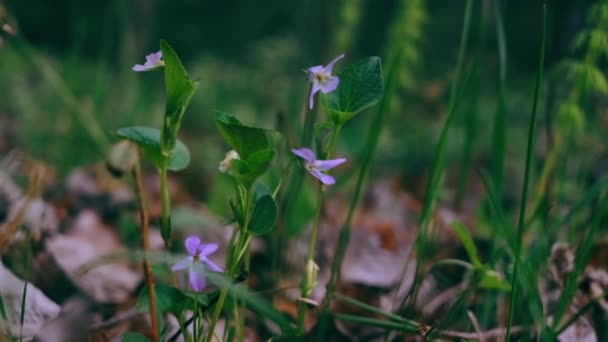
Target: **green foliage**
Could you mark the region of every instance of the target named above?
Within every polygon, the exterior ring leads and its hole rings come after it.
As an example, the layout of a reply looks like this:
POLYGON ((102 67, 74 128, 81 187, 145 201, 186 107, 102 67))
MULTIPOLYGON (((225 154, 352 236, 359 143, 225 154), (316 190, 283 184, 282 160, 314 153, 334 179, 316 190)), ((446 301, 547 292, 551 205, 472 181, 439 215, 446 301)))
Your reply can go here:
POLYGON ((271 148, 279 136, 277 132, 260 128, 251 127, 243 125, 237 118, 228 114, 217 111, 215 120, 217 127, 227 144, 233 148, 239 155, 240 159, 247 159, 254 153, 271 148))
MULTIPOLYGON (((153 163, 157 168, 161 168, 165 158, 161 151, 161 134, 158 129, 150 127, 137 126, 135 127, 127 127, 116 130, 116 135, 122 138, 130 140, 138 145, 144 158, 153 163)), ((188 165, 190 161, 190 154, 188 148, 181 141, 177 140, 175 147, 169 156, 168 165, 168 169, 174 171, 179 171, 185 169, 188 165)))
POLYGON ((258 178, 267 171, 276 153, 274 149, 267 148, 267 149, 258 150, 244 159, 238 159, 232 160, 232 167, 231 169, 235 178, 239 180, 243 184, 250 186, 258 178))
POLYGON ((361 111, 377 103, 381 99, 383 92, 383 77, 380 57, 368 57, 346 68, 338 74, 340 82, 336 90, 328 94, 322 95, 322 103, 328 111, 331 121, 337 126, 342 125, 356 114, 361 111))
POLYGON ((579 133, 583 131, 585 124, 585 118, 584 114, 582 110, 574 101, 568 101, 561 104, 558 110, 557 118, 557 122, 558 128, 560 132, 574 132, 579 133))
POLYGON ((481 267, 482 265, 478 257, 478 252, 473 240, 468 231, 460 222, 455 222, 452 227, 455 233, 459 239, 462 243, 466 251, 468 256, 474 267, 481 267))
POLYGON ((198 85, 197 83, 191 81, 179 58, 175 52, 167 42, 161 41, 160 45, 165 66, 164 67, 165 86, 166 96, 166 106, 162 129, 161 151, 164 156, 169 157, 175 148, 178 132, 186 109, 198 85))
POLYGON ((278 209, 276 203, 271 195, 262 195, 255 203, 250 221, 249 220, 248 231, 255 235, 262 235, 268 233, 274 226, 277 219, 278 209))
POLYGON ((482 263, 479 258, 477 249, 471 236, 467 228, 459 222, 455 222, 452 227, 459 240, 461 241, 470 261, 471 261, 473 269, 480 275, 479 284, 480 287, 485 289, 508 290, 511 288, 501 277, 499 273, 493 270, 488 266, 482 263))

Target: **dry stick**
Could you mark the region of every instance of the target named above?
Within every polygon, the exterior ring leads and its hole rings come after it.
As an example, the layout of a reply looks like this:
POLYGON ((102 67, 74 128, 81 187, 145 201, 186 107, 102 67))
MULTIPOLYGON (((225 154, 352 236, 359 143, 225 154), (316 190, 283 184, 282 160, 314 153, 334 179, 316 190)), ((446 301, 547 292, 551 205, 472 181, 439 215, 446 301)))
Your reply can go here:
POLYGON ((141 240, 142 247, 144 254, 144 259, 143 263, 148 293, 152 335, 152 342, 158 342, 158 325, 156 313, 155 292, 153 275, 150 262, 145 256, 149 248, 148 233, 149 229, 148 222, 149 222, 148 215, 146 208, 142 177, 140 164, 137 162, 132 172, 135 183, 135 187, 140 216, 141 240))
POLYGON ((468 316, 472 324, 480 342, 484 342, 485 340, 484 336, 478 321, 472 311, 468 310, 467 313, 468 316))

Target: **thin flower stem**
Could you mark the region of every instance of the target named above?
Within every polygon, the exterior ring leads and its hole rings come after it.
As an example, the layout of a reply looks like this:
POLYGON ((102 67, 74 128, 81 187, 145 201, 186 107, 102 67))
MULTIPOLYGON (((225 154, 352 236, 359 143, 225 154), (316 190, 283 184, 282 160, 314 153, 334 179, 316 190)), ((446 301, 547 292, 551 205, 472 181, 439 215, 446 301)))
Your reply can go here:
POLYGON ((389 62, 387 73, 387 78, 385 87, 387 95, 384 96, 379 105, 378 112, 370 126, 366 140, 364 156, 358 176, 354 194, 351 199, 347 217, 339 232, 339 238, 336 244, 334 259, 332 260, 330 280, 326 288, 326 294, 321 306, 320 323, 317 336, 317 340, 325 340, 329 318, 329 305, 333 297, 336 284, 340 276, 340 270, 350 238, 350 231, 351 221, 360 198, 366 176, 370 168, 382 128, 391 103, 392 90, 395 87, 398 71, 401 52, 398 52, 389 62))
MULTIPOLYGON (((309 288, 311 284, 308 283, 308 265, 313 262, 316 243, 323 205, 323 201, 324 195, 323 186, 320 182, 317 193, 317 200, 316 215, 313 224, 311 236, 309 241, 308 250, 305 266, 305 271, 302 278, 301 285, 301 298, 307 298, 313 290, 309 288)), ((298 314, 297 319, 298 333, 304 333, 304 322, 306 310, 306 303, 301 300, 298 303, 298 314)))
POLYGON ((524 231, 528 190, 528 186, 532 161, 536 128, 537 106, 540 89, 543 78, 543 72, 545 49, 546 28, 547 16, 547 5, 543 4, 541 36, 539 56, 539 63, 536 80, 528 138, 524 174, 524 179, 521 199, 517 232, 516 247, 516 256, 514 261, 514 265, 512 278, 509 309, 505 337, 505 341, 509 341, 515 308, 515 303, 517 292, 517 283, 520 260, 522 257, 522 243, 524 231))
MULTIPOLYGON (((149 219, 146 207, 146 201, 143 186, 141 167, 137 162, 132 172, 135 183, 135 189, 139 211, 140 221, 140 235, 142 248, 144 255, 149 251, 149 219)), ((156 311, 156 304, 154 280, 150 262, 147 257, 144 256, 143 264, 146 283, 148 290, 148 296, 151 326, 151 331, 152 341, 154 342, 158 341, 158 325, 156 311)))
MULTIPOLYGON (((252 188, 248 187, 245 190, 244 202, 241 203, 245 217, 244 223, 242 227, 234 227, 228 248, 226 268, 229 277, 232 277, 238 271, 241 260, 249 248, 251 239, 251 235, 247 233, 248 227, 248 223, 250 219, 253 202, 252 188), (238 238, 237 240, 236 234, 238 234, 238 238)), ((210 321, 206 341, 211 342, 214 335, 214 331, 228 293, 228 288, 223 288, 220 293, 220 295, 215 307, 212 317, 210 321)), ((236 191, 240 191, 238 187, 236 191)))
POLYGON ((161 234, 165 244, 165 248, 169 250, 171 243, 170 239, 171 227, 171 220, 170 216, 171 210, 171 205, 169 191, 167 183, 168 165, 168 160, 165 160, 162 165, 160 169, 160 184, 161 206, 161 234))

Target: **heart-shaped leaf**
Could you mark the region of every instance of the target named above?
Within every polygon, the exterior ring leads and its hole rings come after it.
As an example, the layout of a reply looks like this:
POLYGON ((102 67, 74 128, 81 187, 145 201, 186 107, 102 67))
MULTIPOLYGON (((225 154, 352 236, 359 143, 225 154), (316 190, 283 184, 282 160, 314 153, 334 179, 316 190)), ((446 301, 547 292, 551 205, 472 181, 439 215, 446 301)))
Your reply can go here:
POLYGON ((184 113, 198 85, 198 83, 191 80, 176 53, 166 41, 161 40, 160 45, 164 63, 164 70, 166 97, 166 107, 162 130, 161 152, 165 155, 169 155, 175 148, 178 133, 184 113))
POLYGON ((251 233, 255 235, 262 235, 267 233, 275 226, 278 211, 277 206, 271 195, 262 195, 255 203, 253 211, 248 228, 251 233))
MULTIPOLYGON (((142 152, 143 157, 153 163, 157 168, 161 167, 164 157, 161 151, 160 132, 157 128, 138 126, 122 128, 115 131, 119 137, 130 140, 138 145, 142 152)), ((187 147, 180 141, 178 139, 175 148, 171 155, 169 156, 168 169, 174 171, 179 171, 186 168, 190 161, 190 154, 187 147)))
POLYGON ((232 161, 232 165, 233 175, 242 183, 246 185, 250 185, 268 169, 276 152, 272 149, 262 149, 252 154, 246 159, 236 159, 232 161))
POLYGON ((353 116, 364 109, 379 102, 383 94, 383 79, 381 61, 379 57, 367 57, 346 68, 337 75, 340 80, 339 84, 336 90, 328 94, 321 95, 321 103, 328 109, 331 120, 337 125, 342 125, 353 116))
POLYGON ((265 129, 246 126, 241 123, 238 119, 231 115, 220 112, 216 112, 216 123, 219 130, 225 140, 239 155, 242 160, 248 159, 250 155, 259 151, 271 148, 278 137, 278 133, 274 131, 265 129))

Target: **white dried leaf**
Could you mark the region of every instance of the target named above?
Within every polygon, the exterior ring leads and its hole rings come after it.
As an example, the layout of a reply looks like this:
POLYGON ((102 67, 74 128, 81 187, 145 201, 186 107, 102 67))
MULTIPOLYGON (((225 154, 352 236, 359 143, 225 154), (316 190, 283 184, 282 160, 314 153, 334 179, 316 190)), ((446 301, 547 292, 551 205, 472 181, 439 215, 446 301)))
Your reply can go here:
POLYGON ((47 248, 58 264, 74 284, 85 293, 98 302, 107 303, 120 303, 125 301, 131 296, 141 280, 141 275, 124 264, 106 264, 95 267, 83 274, 80 274, 83 266, 95 261, 106 255, 99 245, 92 241, 70 236, 57 235, 47 241, 47 248))
MULTIPOLYGON (((18 337, 21 331, 20 317, 21 313, 21 304, 25 282, 17 277, 0 262, 0 293, 7 316, 7 321, 3 321, 0 316, 0 331, 5 331, 13 336, 18 337)), ((27 285, 27 293, 24 307, 25 313, 22 331, 24 340, 28 340, 32 338, 46 322, 56 317, 59 313, 60 307, 48 298, 37 288, 31 284, 27 285)))

